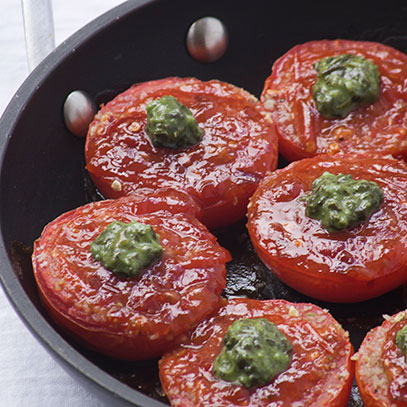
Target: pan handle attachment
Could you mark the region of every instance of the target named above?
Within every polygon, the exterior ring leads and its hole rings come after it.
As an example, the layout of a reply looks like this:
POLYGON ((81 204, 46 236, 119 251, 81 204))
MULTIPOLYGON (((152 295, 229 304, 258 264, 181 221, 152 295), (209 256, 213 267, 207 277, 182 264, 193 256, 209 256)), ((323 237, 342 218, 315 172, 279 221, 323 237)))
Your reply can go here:
POLYGON ((75 90, 69 94, 64 103, 63 110, 65 125, 71 133, 79 137, 85 137, 87 133, 89 125, 92 121, 96 112, 96 107, 94 102, 86 92, 79 90, 75 90))
POLYGON ((51 0, 22 0, 22 6, 27 56, 28 66, 30 73, 55 47, 55 41, 53 17, 51 0))
MULTIPOLYGON (((52 0, 22 0, 22 6, 28 66, 30 73, 55 47, 55 41, 54 26, 52 8, 52 0)), ((92 120, 96 110, 94 102, 86 92, 77 89, 69 94, 63 104, 64 120, 67 127, 74 135, 81 136, 85 136, 89 124, 92 120)))
POLYGON ((190 27, 187 34, 186 43, 188 51, 192 57, 201 62, 206 63, 214 62, 220 59, 226 51, 228 46, 228 32, 225 25, 217 18, 208 16, 201 18, 193 23, 190 27))

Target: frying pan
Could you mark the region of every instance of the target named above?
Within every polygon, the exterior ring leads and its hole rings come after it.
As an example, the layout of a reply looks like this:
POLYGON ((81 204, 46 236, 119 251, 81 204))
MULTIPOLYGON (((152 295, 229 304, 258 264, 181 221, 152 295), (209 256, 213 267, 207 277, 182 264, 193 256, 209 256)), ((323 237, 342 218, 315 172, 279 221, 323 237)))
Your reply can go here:
MULTIPOLYGON (((133 83, 170 76, 194 76, 205 81, 214 78, 235 84, 259 96, 265 79, 269 75, 273 61, 294 45, 311 40, 341 38, 381 42, 407 52, 407 2, 400 0, 358 2, 345 0, 320 4, 302 1, 238 0, 209 0, 194 3, 190 0, 132 0, 110 11, 82 29, 57 48, 34 70, 15 95, 0 121, 1 153, 0 194, 1 239, 0 244, 0 278, 5 290, 16 310, 32 332, 63 365, 110 406, 160 407, 167 405, 159 386, 156 361, 125 363, 109 359, 82 348, 68 338, 52 323, 43 309, 35 287, 30 260, 32 245, 46 224, 60 214, 99 197, 85 173, 83 154, 84 140, 73 136, 64 125, 62 106, 68 94, 75 89, 86 91, 98 105, 106 102, 133 83), (225 24, 229 35, 229 45, 222 58, 212 63, 200 63, 188 53, 185 43, 187 30, 193 22, 204 16, 215 16, 225 24)), ((234 258, 228 267, 228 285, 225 296, 244 295, 257 298, 284 298, 291 301, 311 301, 330 310, 349 332, 356 350, 368 329, 380 323, 382 314, 391 314, 407 307, 405 286, 384 296, 364 303, 341 305, 316 302, 299 294, 285 286, 267 272, 255 254, 241 222, 227 229, 215 232, 221 243, 230 250, 234 258)), ((353 407, 362 405, 354 388, 349 405, 353 407)))

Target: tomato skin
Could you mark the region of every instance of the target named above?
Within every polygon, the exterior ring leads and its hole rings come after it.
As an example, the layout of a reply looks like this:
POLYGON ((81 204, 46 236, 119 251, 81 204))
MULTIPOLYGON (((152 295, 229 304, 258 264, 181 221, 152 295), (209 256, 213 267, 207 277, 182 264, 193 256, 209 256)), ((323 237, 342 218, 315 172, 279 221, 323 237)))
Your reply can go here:
POLYGON ((89 348, 115 358, 131 360, 146 359, 159 357, 177 341, 177 337, 221 305, 220 295, 226 284, 226 272, 225 263, 231 259, 229 253, 218 245, 214 236, 196 219, 195 214, 199 209, 192 199, 179 192, 166 189, 153 192, 148 190, 140 191, 137 195, 91 203, 64 214, 47 225, 41 236, 34 244, 33 261, 34 273, 44 305, 56 322, 72 336, 89 348), (135 219, 143 223, 151 224, 158 235, 164 250, 161 259, 146 269, 140 277, 134 278, 121 277, 105 269, 100 262, 94 260, 89 249, 92 242, 110 222, 118 220, 127 223, 135 219), (186 207, 186 213, 177 213, 181 207, 186 207))
POLYGON ((185 191, 196 199, 203 208, 203 223, 210 228, 223 226, 233 223, 245 215, 248 200, 262 178, 277 166, 277 137, 274 125, 258 100, 247 92, 232 85, 215 80, 204 82, 194 78, 180 78, 172 77, 134 85, 129 89, 116 97, 99 111, 89 128, 85 149, 87 168, 92 179, 103 195, 108 198, 116 198, 133 192, 141 187, 156 188, 164 185, 185 191), (205 132, 201 142, 189 148, 176 150, 154 147, 145 131, 147 117, 145 107, 148 102, 169 94, 175 97, 192 111, 199 125, 205 132))
POLYGON ((383 294, 401 285, 407 279, 407 236, 405 232, 407 225, 407 166, 404 162, 388 157, 378 157, 366 155, 323 155, 297 161, 265 178, 251 199, 248 211, 248 229, 252 243, 263 263, 285 283, 300 292, 316 299, 333 302, 353 302, 366 300, 383 294), (376 182, 384 192, 384 201, 378 211, 374 213, 368 221, 349 230, 330 233, 321 226, 320 222, 305 215, 306 203, 304 199, 311 190, 313 181, 325 172, 351 174, 354 179, 364 179, 376 182))
POLYGON ((407 322, 407 311, 402 311, 390 317, 387 317, 381 326, 375 328, 368 332, 361 345, 356 356, 356 380, 363 402, 366 407, 403 407, 407 405, 407 363, 405 358, 395 343, 395 337, 397 333, 407 322))
POLYGON ((385 155, 390 154, 397 158, 407 159, 407 142, 406 138, 407 122, 407 72, 405 68, 407 61, 407 56, 401 52, 382 44, 370 42, 343 40, 324 40, 309 42, 295 46, 274 63, 271 74, 265 82, 261 100, 266 109, 270 111, 277 128, 279 139, 279 151, 288 161, 292 161, 321 154, 350 153, 358 153, 369 151, 385 155), (357 109, 342 119, 328 119, 321 116, 312 97, 312 87, 317 79, 317 73, 313 67, 314 63, 327 56, 337 56, 345 53, 361 55, 375 63, 378 67, 381 77, 381 91, 379 99, 375 103, 357 109))
POLYGON ((198 407, 215 406, 219 407, 246 406, 258 407, 271 406, 287 407, 297 405, 319 407, 346 407, 353 379, 353 363, 351 359, 353 349, 347 334, 328 312, 312 304, 299 303, 295 304, 282 300, 257 300, 240 298, 231 300, 215 314, 200 323, 197 327, 178 348, 166 354, 159 362, 161 384, 173 407, 198 407), (275 323, 291 342, 293 346, 292 362, 287 370, 279 375, 269 384, 262 387, 250 389, 217 379, 212 372, 212 364, 221 349, 223 338, 231 322, 243 318, 266 318, 275 323))

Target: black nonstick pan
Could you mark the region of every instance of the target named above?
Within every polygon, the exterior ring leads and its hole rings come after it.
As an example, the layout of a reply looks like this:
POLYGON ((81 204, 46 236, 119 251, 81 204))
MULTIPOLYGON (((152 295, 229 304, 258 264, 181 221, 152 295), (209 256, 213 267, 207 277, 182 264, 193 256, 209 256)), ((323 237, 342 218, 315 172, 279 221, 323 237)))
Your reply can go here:
MULTIPOLYGON (((62 213, 99 198, 85 171, 83 154, 84 140, 72 135, 65 126, 62 110, 67 94, 76 89, 86 91, 99 106, 136 82, 172 76, 193 76, 202 80, 217 79, 242 87, 259 97, 265 80, 275 60, 294 45, 312 40, 339 38, 381 42, 407 53, 407 2, 399 0, 360 2, 351 1, 315 3, 302 1, 240 0, 209 0, 198 2, 187 0, 132 0, 116 8, 85 27, 52 52, 29 76, 10 103, 0 122, 1 158, 0 191, 1 238, 0 245, 0 277, 5 290, 16 310, 33 333, 57 359, 103 399, 108 406, 128 406, 155 407, 169 405, 160 388, 156 361, 132 363, 118 362, 83 349, 64 335, 52 322, 43 309, 35 287, 30 258, 33 243, 47 223, 62 213), (186 35, 193 22, 205 16, 217 17, 225 26, 230 40, 223 56, 215 62, 200 62, 191 56, 186 45, 186 35)), ((221 244, 230 250, 234 259, 228 266, 228 285, 224 296, 248 296, 254 298, 282 298, 292 301, 313 302, 329 310, 349 332, 356 350, 369 329, 381 323, 383 314, 392 314, 407 307, 407 296, 405 286, 369 302, 344 305, 316 302, 293 291, 271 276, 254 253, 243 222, 215 232, 221 244)), ((355 387, 348 405, 354 407, 362 405, 355 387)))

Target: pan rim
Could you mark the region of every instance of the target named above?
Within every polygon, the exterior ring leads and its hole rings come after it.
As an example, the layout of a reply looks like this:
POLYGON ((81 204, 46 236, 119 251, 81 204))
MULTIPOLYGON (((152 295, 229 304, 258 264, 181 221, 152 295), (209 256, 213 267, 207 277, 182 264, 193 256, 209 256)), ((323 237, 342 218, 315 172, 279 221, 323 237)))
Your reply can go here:
MULTIPOLYGON (((115 378, 97 366, 85 357, 63 338, 59 334, 46 320, 32 302, 24 290, 12 266, 4 238, 1 217, 0 219, 0 283, 7 298, 21 320, 28 329, 51 356, 57 359, 65 370, 78 374, 92 386, 95 393, 103 398, 110 395, 111 401, 117 400, 120 405, 124 405, 158 407, 162 407, 167 405, 134 389, 115 378)), ((128 0, 103 14, 90 22, 66 39, 47 56, 27 77, 17 90, 0 118, 0 176, 3 171, 3 165, 9 142, 22 113, 32 98, 53 70, 57 69, 75 50, 112 25, 119 24, 121 19, 160 0, 128 0)))

